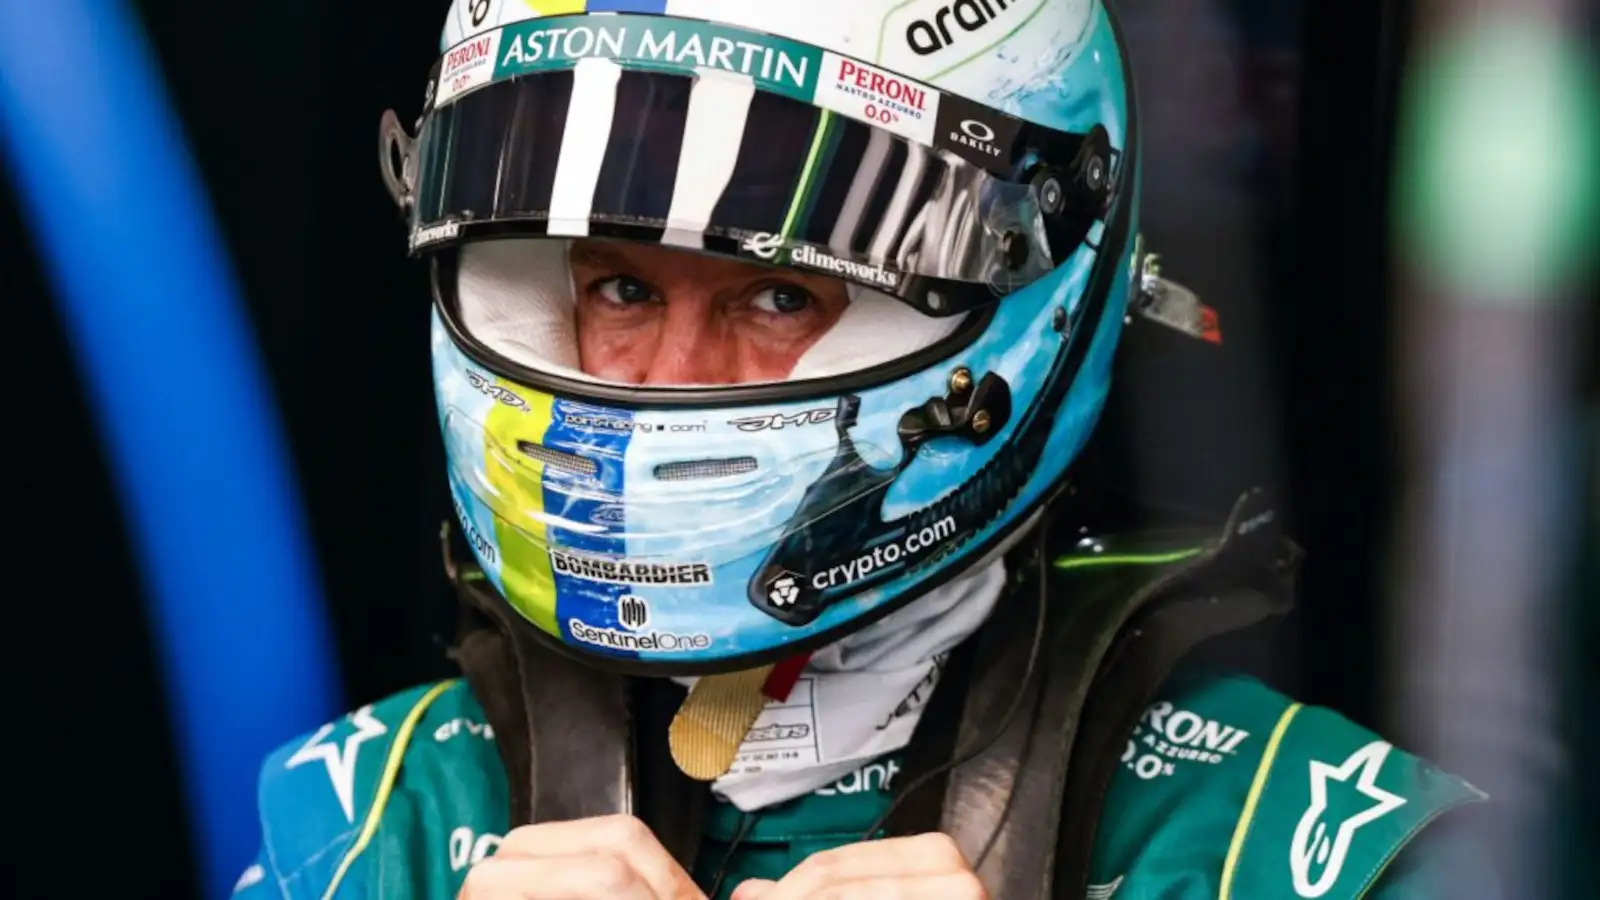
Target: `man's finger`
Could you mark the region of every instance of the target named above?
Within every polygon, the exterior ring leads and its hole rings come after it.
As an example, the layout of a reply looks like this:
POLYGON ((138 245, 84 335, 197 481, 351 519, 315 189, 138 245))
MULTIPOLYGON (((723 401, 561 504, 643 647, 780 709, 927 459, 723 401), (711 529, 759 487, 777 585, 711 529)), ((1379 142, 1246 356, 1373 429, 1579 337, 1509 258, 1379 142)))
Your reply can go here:
MULTIPOLYGON (((831 900, 926 900, 931 897, 940 900, 989 900, 989 896, 976 876, 969 871, 932 875, 898 876, 864 879, 828 884, 824 895, 831 900)), ((760 895, 761 900, 777 900, 784 886, 780 883, 779 887, 770 893, 760 895)), ((791 894, 781 893, 786 900, 791 894)))
POLYGON ((771 890, 777 886, 777 882, 764 879, 749 879, 739 884, 730 897, 730 900, 761 900, 767 896, 771 890))
POLYGON ((602 852, 618 855, 628 863, 660 900, 705 900, 704 895, 689 876, 642 821, 632 816, 615 815, 564 822, 544 823, 521 827, 508 834, 496 852, 496 858, 510 856, 539 858, 578 856, 602 852))
POLYGON ((900 879, 963 873, 975 881, 964 858, 951 838, 941 833, 931 833, 918 836, 856 843, 814 854, 799 864, 772 889, 760 895, 763 900, 807 900, 824 888, 834 889, 847 883, 865 880, 900 879))
POLYGON ((658 895, 626 861, 615 855, 594 855, 583 857, 533 858, 523 857, 492 857, 475 864, 468 874, 457 900, 621 900, 673 900, 666 895, 658 895))

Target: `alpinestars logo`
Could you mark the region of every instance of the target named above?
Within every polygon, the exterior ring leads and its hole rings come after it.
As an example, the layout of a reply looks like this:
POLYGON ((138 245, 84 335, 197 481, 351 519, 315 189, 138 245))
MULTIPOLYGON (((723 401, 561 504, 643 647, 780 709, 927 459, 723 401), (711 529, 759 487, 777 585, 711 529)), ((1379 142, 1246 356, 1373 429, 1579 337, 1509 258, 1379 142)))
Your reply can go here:
MULTIPOLYGON (((839 258, 818 250, 809 245, 803 244, 788 250, 788 260, 790 264, 827 272, 878 286, 888 290, 898 290, 902 280, 901 275, 874 264, 868 264, 839 258)), ((741 248, 759 259, 777 262, 784 247, 784 240, 776 234, 758 233, 746 239, 741 248)))
POLYGON ((1290 847, 1290 867, 1296 893, 1303 898, 1320 898, 1337 884, 1352 843, 1359 829, 1374 822, 1404 805, 1405 799, 1378 786, 1376 781, 1392 748, 1387 742, 1373 741, 1353 753, 1337 767, 1317 760, 1310 761, 1310 803, 1296 826, 1290 847), (1338 784, 1338 804, 1330 803, 1330 783, 1338 784), (1347 815, 1337 820, 1326 816, 1332 805, 1347 815))
POLYGON ((767 596, 774 606, 781 609, 792 605, 798 600, 800 591, 797 576, 792 573, 785 572, 773 579, 768 586, 767 596))
POLYGON ((619 624, 632 631, 639 631, 648 625, 650 619, 649 608, 645 600, 637 595, 628 594, 621 596, 618 600, 617 612, 619 624))

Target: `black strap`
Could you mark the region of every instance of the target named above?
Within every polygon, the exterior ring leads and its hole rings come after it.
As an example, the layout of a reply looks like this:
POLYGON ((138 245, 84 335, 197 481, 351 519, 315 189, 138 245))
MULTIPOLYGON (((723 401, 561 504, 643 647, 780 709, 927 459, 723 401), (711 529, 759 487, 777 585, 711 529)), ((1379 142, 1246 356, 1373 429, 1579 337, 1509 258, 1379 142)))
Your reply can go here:
MULTIPOLYGON (((962 731, 976 671, 991 673, 1008 656, 1031 649, 1023 638, 1043 627, 1040 591, 1045 589, 1043 561, 1047 559, 1048 528, 1036 528, 1031 536, 1014 547, 1006 558, 1007 585, 994 610, 979 632, 952 650, 936 690, 904 753, 897 796, 885 819, 885 836, 907 836, 938 830, 943 822, 952 771, 965 760, 957 758, 958 752, 969 758, 978 755, 1008 722, 1003 720, 1005 704, 991 711, 988 732, 962 731)), ((1012 679, 1013 692, 1038 693, 1032 676, 1036 660, 1023 660, 1022 675, 1012 679)), ((1031 719, 1038 698, 1023 696, 1011 716, 1031 719)))
POLYGON ((1205 565, 1186 568, 1178 578, 1167 580, 1155 597, 1122 628, 1096 673, 1076 729, 1062 794, 1061 819, 1057 829, 1055 865, 1047 897, 1078 899, 1086 895, 1095 844, 1109 788, 1126 744, 1143 712, 1183 659, 1207 640, 1257 624, 1292 609, 1294 584, 1302 552, 1275 527, 1276 511, 1269 497, 1257 491, 1241 497, 1205 565))
POLYGON ((1204 640, 1253 625, 1286 609, 1287 592, 1260 592, 1246 587, 1227 596, 1189 595, 1168 601, 1136 618, 1122 635, 1095 680, 1077 730, 1063 794, 1062 817, 1057 834, 1056 867, 1050 897, 1079 898, 1086 896, 1094 847, 1107 795, 1125 746, 1139 718, 1182 659, 1204 640))
POLYGON ((1030 629, 1010 626, 999 616, 985 628, 986 638, 998 631, 1010 647, 979 664, 971 684, 960 737, 988 729, 994 707, 1006 705, 1021 690, 1034 693, 1030 715, 1008 725, 989 750, 951 773, 942 826, 972 859, 992 894, 1001 900, 1035 900, 1048 896, 1081 898, 1105 790, 1125 740, 1151 694, 1182 656, 1202 640, 1288 608, 1288 577, 1260 578, 1259 572, 1280 570, 1277 557, 1292 547, 1267 526, 1275 515, 1264 498, 1254 493, 1241 497, 1221 538, 1211 537, 1208 550, 1180 561, 1146 566, 1101 568, 1056 589, 1049 599, 1042 667, 1025 685, 1020 664, 1030 629), (1145 629, 1160 624, 1153 641, 1145 629))
POLYGON ((474 697, 482 708, 496 736, 495 744, 508 779, 510 804, 509 821, 512 827, 531 822, 531 790, 527 782, 531 767, 527 720, 517 692, 516 662, 505 638, 474 612, 463 607, 463 616, 456 639, 447 653, 463 672, 474 697), (475 617, 481 624, 472 624, 475 617))
POLYGON ((632 678, 636 757, 635 814, 650 826, 660 842, 687 871, 693 872, 704 839, 710 813, 710 791, 708 786, 685 775, 673 761, 668 742, 671 721, 684 700, 685 689, 668 679, 632 678))
POLYGON ((898 779, 896 805, 883 824, 884 835, 890 837, 910 836, 938 830, 949 776, 949 762, 956 751, 956 742, 974 660, 976 641, 967 641, 951 651, 934 692, 903 753, 898 779))
POLYGON ((704 831, 709 791, 676 771, 665 743, 674 703, 671 683, 629 678, 593 669, 544 646, 533 633, 533 627, 509 608, 476 569, 458 565, 445 535, 446 570, 455 585, 463 610, 449 655, 459 664, 496 734, 497 747, 508 778, 511 826, 630 812, 642 818, 685 868, 692 868, 704 831))

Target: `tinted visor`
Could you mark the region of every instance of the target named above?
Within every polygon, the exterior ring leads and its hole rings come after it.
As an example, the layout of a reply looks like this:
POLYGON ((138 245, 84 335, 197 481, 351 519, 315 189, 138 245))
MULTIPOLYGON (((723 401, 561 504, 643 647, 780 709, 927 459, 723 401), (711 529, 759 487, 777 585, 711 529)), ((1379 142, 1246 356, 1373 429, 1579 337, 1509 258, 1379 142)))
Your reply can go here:
POLYGON ((413 249, 486 234, 612 237, 655 242, 836 275, 887 292, 933 314, 958 314, 1018 288, 1049 272, 1054 263, 1034 187, 1003 179, 949 151, 935 149, 781 94, 759 90, 749 77, 708 69, 689 75, 625 68, 608 59, 585 59, 570 69, 525 75, 470 91, 429 113, 418 136, 413 249))

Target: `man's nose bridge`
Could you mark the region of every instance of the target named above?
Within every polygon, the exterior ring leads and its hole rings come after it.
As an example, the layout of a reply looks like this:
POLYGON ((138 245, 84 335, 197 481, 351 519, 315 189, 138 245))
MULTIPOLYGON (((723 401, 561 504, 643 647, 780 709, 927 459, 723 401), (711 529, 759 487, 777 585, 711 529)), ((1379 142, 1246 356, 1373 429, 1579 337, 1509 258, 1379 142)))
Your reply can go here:
POLYGON ((731 348, 721 346, 716 318, 716 305, 710 296, 687 297, 679 295, 671 298, 666 304, 660 337, 646 383, 671 384, 716 383, 726 379, 718 377, 731 361, 731 348))

